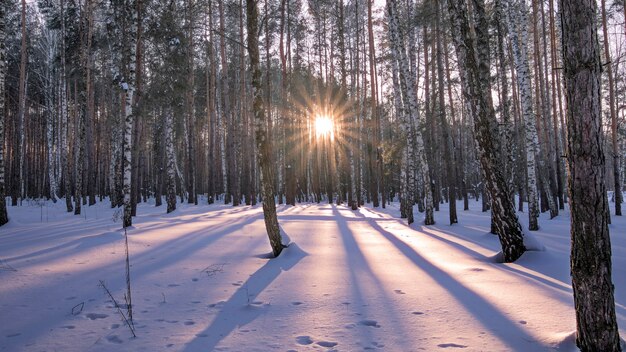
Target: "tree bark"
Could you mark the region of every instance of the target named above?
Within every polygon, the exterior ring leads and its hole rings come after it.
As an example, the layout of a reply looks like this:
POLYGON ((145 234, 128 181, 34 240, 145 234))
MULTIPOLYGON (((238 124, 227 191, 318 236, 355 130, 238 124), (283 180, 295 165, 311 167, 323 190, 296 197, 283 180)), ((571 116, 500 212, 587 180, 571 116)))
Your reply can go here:
MULTIPOLYGON (((417 96, 414 90, 415 84, 413 76, 410 74, 409 63, 406 53, 402 36, 399 30, 397 9, 394 1, 387 1, 387 12, 389 20, 389 33, 392 46, 392 54, 397 62, 399 70, 400 81, 400 85, 404 102, 403 107, 405 114, 404 121, 405 131, 411 131, 410 121, 419 121, 419 110, 417 102, 417 96)), ((424 225, 430 225, 434 224, 433 207, 433 200, 432 196, 429 166, 426 159, 424 144, 420 129, 415 129, 413 135, 409 135, 409 140, 406 144, 411 144, 413 139, 415 146, 418 159, 424 181, 425 197, 425 216, 424 225)), ((405 187, 405 193, 402 197, 405 203, 403 207, 405 213, 409 218, 410 223, 412 219, 412 206, 413 202, 409 198, 410 193, 408 187, 405 187)), ((412 170, 408 156, 413 154, 410 146, 409 149, 403 152, 403 162, 401 167, 405 168, 403 182, 408 182, 405 179, 412 170)))
POLYGON ((449 206, 449 220, 450 224, 458 223, 456 207, 456 179, 454 151, 452 140, 450 133, 450 127, 446 115, 444 80, 443 49, 442 40, 441 13, 440 8, 441 4, 440 0, 437 0, 436 5, 436 55, 437 67, 438 93, 438 107, 440 120, 442 131, 442 136, 444 148, 444 154, 446 159, 447 187, 449 206))
POLYGON ((131 166, 132 144, 132 136, 134 116, 133 112, 134 104, 136 57, 137 10, 135 0, 131 0, 123 11, 128 17, 127 29, 128 33, 127 37, 128 41, 124 46, 126 51, 125 55, 128 63, 128 76, 124 77, 120 85, 125 94, 125 110, 124 127, 123 150, 123 201, 124 209, 123 226, 127 227, 132 225, 131 206, 131 178, 132 170, 131 166))
POLYGON ((4 155, 4 137, 5 115, 5 88, 6 66, 6 51, 5 47, 6 39, 6 16, 7 4, 3 3, 0 6, 0 226, 6 224, 9 220, 6 207, 5 188, 5 178, 4 155))
POLYGON ((261 174, 261 181, 263 200, 263 210, 266 229, 274 257, 279 256, 283 248, 282 240, 277 218, 274 196, 274 177, 271 162, 272 158, 272 146, 267 131, 267 116, 262 95, 262 80, 259 62, 258 25, 258 9, 256 0, 246 0, 247 26, 248 37, 247 42, 252 77, 253 101, 253 110, 255 121, 255 134, 258 151, 258 158, 261 174))
POLYGON ((621 206, 622 201, 622 191, 620 169, 620 152, 618 144, 618 126, 616 109, 615 104, 614 79, 612 68, 613 64, 611 60, 608 35, 606 13, 606 0, 601 0, 603 34, 604 40, 604 57, 606 62, 605 66, 607 71, 608 80, 609 106, 611 122, 611 143, 613 155, 613 164, 614 190, 615 216, 622 216, 621 206))
POLYGON ((537 173, 536 159, 539 146, 536 126, 535 121, 535 113, 533 109, 532 85, 531 84, 527 50, 528 37, 527 22, 527 9, 524 0, 517 0, 510 3, 505 11, 507 14, 507 22, 511 39, 517 76, 517 84, 520 94, 522 109, 522 115, 524 120, 526 141, 525 145, 526 157, 526 171, 527 175, 529 230, 534 231, 539 229, 538 223, 539 209, 538 200, 537 173))
POLYGON ((498 153, 498 145, 496 120, 491 97, 490 72, 488 24, 483 0, 475 0, 470 15, 477 23, 470 26, 467 6, 465 0, 448 0, 448 6, 462 84, 462 91, 469 105, 469 109, 474 121, 474 132, 478 147, 478 154, 481 166, 484 173, 490 198, 493 200, 492 216, 502 248, 503 260, 507 262, 512 262, 518 259, 526 250, 523 241, 523 235, 506 182, 501 172, 502 168, 498 153))
POLYGON ((561 11, 562 41, 567 108, 567 139, 568 181, 570 200, 572 245, 571 250, 571 270, 577 326, 576 344, 583 351, 620 351, 619 331, 616 320, 613 286, 611 279, 611 249, 607 215, 607 198, 605 180, 605 156, 603 150, 604 135, 602 129, 601 104, 601 76, 600 51, 597 41, 597 6, 595 0, 559 0, 559 7, 561 11))

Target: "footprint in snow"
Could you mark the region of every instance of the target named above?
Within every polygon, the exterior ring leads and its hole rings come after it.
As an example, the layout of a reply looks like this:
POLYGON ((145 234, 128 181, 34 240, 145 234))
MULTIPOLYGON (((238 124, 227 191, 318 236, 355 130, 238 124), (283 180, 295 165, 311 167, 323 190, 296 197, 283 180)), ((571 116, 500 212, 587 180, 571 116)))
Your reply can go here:
POLYGON ((453 343, 445 343, 443 344, 438 344, 437 346, 441 348, 467 348, 467 346, 463 345, 461 345, 453 343))
POLYGON ((331 348, 337 345, 338 344, 337 342, 325 341, 320 341, 316 343, 317 345, 328 348, 331 348))
POLYGON ((366 319, 364 320, 359 321, 359 325, 373 327, 379 328, 381 327, 378 323, 377 321, 373 320, 366 319))
POLYGON ((73 325, 64 325, 66 326, 62 326, 61 328, 68 329, 68 330, 75 329, 75 326, 73 325))
POLYGON ((399 295, 407 294, 401 290, 397 289, 393 291, 397 294, 401 294, 399 295))
POLYGON ((295 306, 298 306, 303 304, 302 302, 297 301, 290 303, 295 306))
POLYGON ((7 339, 8 338, 16 337, 21 335, 21 333, 14 333, 12 334, 6 335, 7 339))
POLYGON ((296 337, 296 340, 298 344, 303 345, 309 345, 313 343, 313 341, 310 336, 306 336, 306 335, 304 336, 300 336, 296 337))
POLYGON ((419 311, 415 311, 410 314, 417 315, 423 315, 424 313, 419 311))
POLYGON ((176 287, 180 286, 180 284, 168 284, 168 287, 176 287))
POLYGON ((193 325, 196 323, 192 320, 188 320, 190 321, 186 321, 185 320, 184 325, 189 326, 193 325))
POLYGON ((524 320, 520 320, 519 323, 523 325, 526 325, 527 323, 528 322, 524 320))
POLYGON ((117 335, 113 335, 111 336, 107 336, 106 338, 109 342, 118 344, 122 344, 123 342, 117 335))
POLYGON ((89 313, 85 315, 87 316, 86 317, 91 320, 103 319, 108 317, 108 315, 107 314, 95 313, 89 313))

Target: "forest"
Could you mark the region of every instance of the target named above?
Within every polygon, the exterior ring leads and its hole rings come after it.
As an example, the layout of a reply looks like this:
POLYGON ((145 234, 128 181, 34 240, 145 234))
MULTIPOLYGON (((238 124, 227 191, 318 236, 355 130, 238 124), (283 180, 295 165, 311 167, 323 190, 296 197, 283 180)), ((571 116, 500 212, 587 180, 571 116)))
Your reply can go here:
MULTIPOLYGON (((626 0, 64 0, 10 0, 0 3, 0 234, 28 221, 21 209, 32 204, 46 205, 85 221, 93 208, 120 218, 124 232, 141 228, 143 214, 181 216, 207 205, 241 209, 262 205, 264 228, 275 260, 289 247, 281 216, 287 207, 333 205, 357 213, 377 211, 399 217, 409 229, 463 225, 464 215, 477 205, 499 250, 498 263, 524 262, 526 252, 533 251, 527 240, 565 217, 571 247, 570 268, 576 319, 575 343, 581 351, 618 351, 623 344, 618 327, 626 302, 615 304, 611 262, 611 237, 625 232, 621 225, 626 149, 626 0), (12 226, 12 213, 21 221, 12 226)), ((128 276, 128 240, 126 236, 126 272, 128 276)))

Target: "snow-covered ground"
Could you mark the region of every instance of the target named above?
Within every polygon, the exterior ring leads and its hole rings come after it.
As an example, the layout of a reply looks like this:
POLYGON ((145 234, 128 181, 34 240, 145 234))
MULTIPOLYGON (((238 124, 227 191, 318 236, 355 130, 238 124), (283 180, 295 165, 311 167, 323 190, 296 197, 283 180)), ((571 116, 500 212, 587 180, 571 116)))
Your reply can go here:
MULTIPOLYGON (((552 221, 542 214, 539 231, 534 234, 547 250, 528 252, 515 264, 497 264, 491 258, 500 250, 497 238, 489 233, 489 215, 480 211, 480 203, 471 201, 471 211, 459 211, 459 225, 448 226, 446 207, 436 214, 436 226, 404 225, 396 205, 383 209, 363 208, 354 212, 343 206, 316 204, 278 207, 280 224, 292 243, 278 259, 268 260, 269 247, 260 207, 213 205, 183 206, 166 216, 165 209, 141 203, 129 235, 133 306, 137 338, 133 337, 98 281, 103 280, 118 302, 124 302, 124 239, 118 214, 105 203, 83 208, 87 215, 77 216, 65 213, 63 202, 9 207, 10 223, 0 228, 0 351, 368 351, 435 351, 439 350, 488 351, 576 351, 573 340, 575 325, 569 270, 569 217, 567 211, 552 221)), ((614 217, 611 227, 616 305, 621 335, 626 336, 626 219, 614 217)), ((519 216, 526 223, 526 214, 519 216)))

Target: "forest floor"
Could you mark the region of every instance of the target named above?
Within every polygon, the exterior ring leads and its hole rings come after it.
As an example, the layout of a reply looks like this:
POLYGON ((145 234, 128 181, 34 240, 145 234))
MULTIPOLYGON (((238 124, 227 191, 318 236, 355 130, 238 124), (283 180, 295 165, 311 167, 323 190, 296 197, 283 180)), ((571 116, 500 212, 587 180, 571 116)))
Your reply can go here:
MULTIPOLYGON (((64 203, 25 203, 20 207, 9 207, 10 223, 0 229, 0 351, 403 351, 575 351, 574 339, 575 321, 569 271, 569 211, 552 220, 542 213, 539 231, 532 233, 546 250, 528 252, 514 264, 498 264, 493 259, 499 250, 499 240, 489 232, 489 214, 480 212, 480 202, 470 201, 470 211, 459 211, 459 224, 448 226, 446 205, 436 215, 436 226, 406 225, 394 203, 385 209, 365 207, 353 212, 345 206, 317 204, 278 207, 280 225, 292 243, 279 258, 268 260, 269 243, 265 234, 261 206, 181 205, 173 214, 164 214, 165 208, 141 203, 132 228, 128 229, 135 328, 138 336, 134 339, 98 280, 102 280, 118 302, 124 303, 124 239, 118 212, 106 202, 85 208, 82 217, 64 213, 64 203)), ((626 336, 626 219, 614 217, 611 227, 616 307, 622 337, 626 336)), ((526 213, 519 214, 523 224, 527 223, 526 213)))

